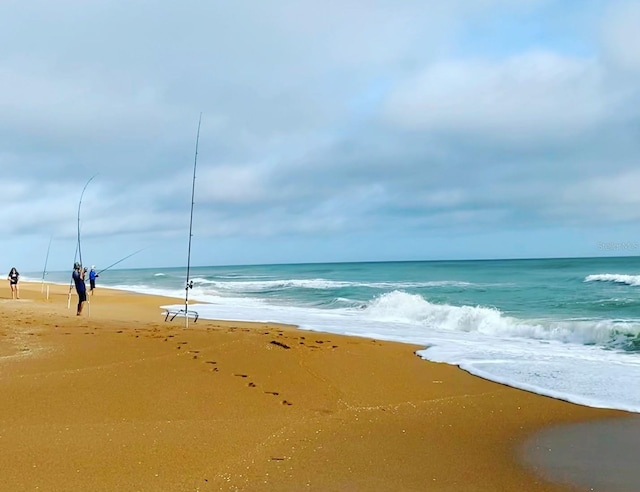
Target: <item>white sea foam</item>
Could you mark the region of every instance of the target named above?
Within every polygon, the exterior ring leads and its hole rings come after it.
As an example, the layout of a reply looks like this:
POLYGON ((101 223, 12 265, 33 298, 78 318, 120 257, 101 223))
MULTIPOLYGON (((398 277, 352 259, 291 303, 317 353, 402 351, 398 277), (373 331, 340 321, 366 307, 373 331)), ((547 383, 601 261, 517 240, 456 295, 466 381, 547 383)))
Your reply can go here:
POLYGON ((616 274, 596 274, 592 275, 588 275, 585 279, 585 282, 592 282, 596 281, 618 283, 624 284, 632 286, 640 286, 640 275, 616 274))
POLYGON ((554 340, 573 343, 606 345, 610 342, 615 342, 614 337, 627 334, 634 336, 640 334, 640 325, 630 322, 606 320, 554 320, 546 319, 525 321, 505 315, 497 309, 479 306, 456 306, 435 304, 425 300, 423 296, 397 291, 378 296, 365 311, 366 315, 377 321, 404 322, 441 330, 464 332, 474 332, 499 337, 516 337, 540 340, 554 340))
POLYGON ((204 285, 211 285, 222 291, 234 292, 261 292, 292 288, 305 289, 328 290, 344 288, 367 288, 384 290, 393 289, 404 289, 434 287, 455 287, 464 288, 483 287, 480 285, 467 282, 453 281, 398 282, 367 282, 337 281, 319 278, 313 279, 260 280, 251 280, 247 279, 231 281, 212 280, 199 277, 195 277, 191 279, 195 284, 204 285))
POLYGON ((615 341, 616 332, 623 338, 640 334, 639 325, 632 323, 584 319, 566 320, 519 320, 491 307, 441 305, 432 303, 417 295, 395 291, 380 296, 363 309, 352 308, 324 309, 278 306, 241 297, 232 298, 209 296, 192 298, 211 303, 194 305, 202 318, 289 323, 310 330, 396 341, 426 346, 418 354, 425 359, 457 365, 470 372, 484 378, 556 398, 596 407, 617 408, 640 413, 640 393, 637 383, 640 379, 640 358, 637 353, 627 353, 604 346, 607 341, 615 341))

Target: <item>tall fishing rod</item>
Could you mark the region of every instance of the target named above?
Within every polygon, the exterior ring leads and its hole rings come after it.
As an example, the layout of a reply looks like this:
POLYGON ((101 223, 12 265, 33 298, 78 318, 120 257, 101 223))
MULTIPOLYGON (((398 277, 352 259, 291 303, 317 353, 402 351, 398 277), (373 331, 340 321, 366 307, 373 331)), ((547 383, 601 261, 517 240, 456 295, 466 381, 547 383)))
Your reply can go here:
POLYGON ((53 235, 52 235, 49 242, 46 255, 45 260, 42 277, 41 292, 42 293, 44 289, 44 284, 46 272, 48 261, 53 235))
MULTIPOLYGON (((90 178, 85 185, 82 191, 79 202, 78 206, 77 219, 77 249, 79 262, 81 266, 83 265, 82 260, 81 244, 80 225, 80 214, 82 201, 85 191, 89 184, 97 175, 96 174, 90 178)), ((75 257, 74 260, 75 263, 75 257)))
MULTIPOLYGON (((77 216, 77 236, 76 251, 74 257, 74 266, 78 258, 82 268, 81 240, 80 229, 80 216, 81 206, 84 194, 89 184, 98 174, 95 174, 87 181, 83 188, 78 205, 77 216)), ((70 307, 71 292, 73 287, 73 279, 70 283, 68 298, 68 310, 70 307)))
POLYGON ((190 221, 189 230, 188 253, 186 276, 185 299, 185 328, 188 328, 188 301, 189 289, 193 288, 193 283, 190 279, 190 261, 192 238, 193 212, 194 206, 195 187, 197 162, 199 139, 200 129, 201 125, 202 113, 200 113, 199 117, 196 140, 194 161, 193 174, 191 200, 190 221))
POLYGON ((98 275, 101 273, 106 271, 113 267, 129 258, 142 251, 147 248, 142 248, 128 255, 112 264, 105 268, 95 273, 98 275))

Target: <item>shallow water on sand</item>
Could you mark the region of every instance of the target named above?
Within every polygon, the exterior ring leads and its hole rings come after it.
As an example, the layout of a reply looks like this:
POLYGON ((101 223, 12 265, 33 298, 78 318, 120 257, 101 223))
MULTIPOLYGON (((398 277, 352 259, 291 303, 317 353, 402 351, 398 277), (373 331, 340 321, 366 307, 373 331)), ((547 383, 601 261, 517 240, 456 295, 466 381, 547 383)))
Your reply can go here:
POLYGON ((547 429, 535 435, 524 444, 521 450, 523 462, 549 481, 570 484, 579 487, 586 491, 605 492, 640 492, 640 472, 638 468, 638 462, 640 455, 640 416, 630 416, 629 418, 609 419, 601 421, 564 425, 547 429))

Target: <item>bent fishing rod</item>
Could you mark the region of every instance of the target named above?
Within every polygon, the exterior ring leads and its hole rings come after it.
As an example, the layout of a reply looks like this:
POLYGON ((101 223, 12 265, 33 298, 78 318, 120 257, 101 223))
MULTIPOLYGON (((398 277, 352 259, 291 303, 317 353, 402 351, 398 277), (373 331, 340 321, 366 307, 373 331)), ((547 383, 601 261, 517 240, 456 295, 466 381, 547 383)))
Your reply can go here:
MULTIPOLYGON (((82 191, 79 202, 78 206, 77 219, 77 250, 79 262, 82 267, 81 237, 80 230, 80 216, 81 206, 84 194, 89 184, 98 174, 96 174, 90 178, 85 185, 82 191)), ((74 258, 74 264, 75 262, 75 256, 74 258)))
MULTIPOLYGON (((83 188, 78 205, 77 216, 77 236, 76 251, 74 257, 74 266, 78 258, 81 266, 82 266, 81 242, 80 225, 80 215, 82 202, 84 194, 89 184, 98 174, 95 174, 87 181, 83 188)), ((70 307, 71 292, 73 287, 73 279, 70 283, 68 298, 68 310, 70 307)))

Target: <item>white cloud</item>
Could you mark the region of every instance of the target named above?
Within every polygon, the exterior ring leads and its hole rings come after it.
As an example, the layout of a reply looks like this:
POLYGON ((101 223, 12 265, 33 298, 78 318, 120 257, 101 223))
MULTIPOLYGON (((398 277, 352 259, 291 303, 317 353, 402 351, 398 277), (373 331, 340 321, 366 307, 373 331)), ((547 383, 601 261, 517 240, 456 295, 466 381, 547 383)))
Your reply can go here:
POLYGON ((604 50, 614 64, 625 70, 640 72, 640 1, 636 0, 612 1, 602 22, 602 35, 604 50))
POLYGON ((246 205, 267 200, 274 194, 275 190, 271 187, 268 172, 263 166, 257 165, 225 164, 202 170, 201 174, 197 172, 197 203, 204 203, 232 205, 246 205))
POLYGON ((614 116, 622 100, 614 87, 608 87, 605 74, 598 62, 567 57, 548 52, 532 52, 499 61, 477 60, 464 60, 443 62, 430 65, 418 76, 404 83, 390 95, 385 112, 392 122, 408 129, 449 133, 486 138, 497 141, 536 142, 572 139, 605 123, 614 116))
POLYGON ((584 180, 580 180, 568 187, 561 198, 561 202, 564 208, 564 213, 569 213, 574 216, 581 217, 583 223, 589 221, 605 221, 611 223, 615 223, 623 221, 640 221, 640 196, 637 192, 640 188, 640 170, 635 169, 611 175, 602 175, 584 180))
MULTIPOLYGON (((166 239, 186 237, 197 117, 203 111, 194 218, 200 245, 205 237, 230 238, 267 258, 268 253, 241 238, 259 236, 284 244, 293 236, 318 245, 312 257, 320 257, 326 241, 357 230, 374 237, 392 228, 405 238, 434 226, 454 232, 478 224, 499 229, 551 219, 556 226, 574 218, 587 221, 584 204, 564 192, 594 177, 623 175, 636 165, 640 151, 634 123, 640 120, 640 85, 633 70, 638 45, 631 23, 634 3, 617 4, 603 20, 603 54, 582 41, 596 42, 588 31, 582 40, 545 38, 544 51, 535 39, 514 35, 514 18, 541 32, 573 37, 582 21, 563 31, 561 15, 554 29, 546 29, 559 2, 551 0, 355 0, 193 1, 33 1, 3 5, 4 30, 0 30, 0 163, 3 183, 12 187, 3 197, 0 215, 8 234, 17 239, 25 234, 66 237, 73 246, 78 196, 87 178, 99 172, 83 203, 83 231, 89 243, 111 254, 118 240, 126 251, 139 242, 161 243, 165 253, 182 261, 182 244, 166 239), (492 42, 518 40, 503 51, 476 37, 493 27, 499 30, 492 42), (573 42, 583 50, 562 51, 573 42)), ((604 207, 624 202, 621 193, 613 192, 595 203, 604 207)), ((599 2, 587 2, 585 19, 599 16, 599 2)))

